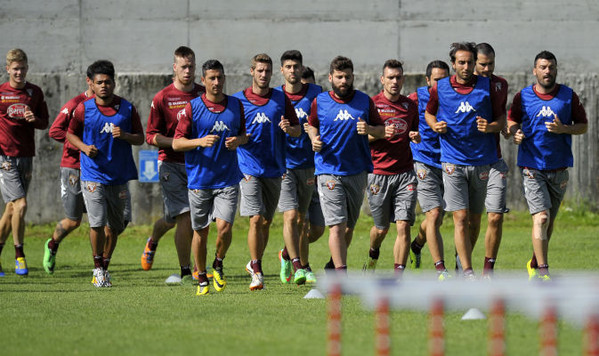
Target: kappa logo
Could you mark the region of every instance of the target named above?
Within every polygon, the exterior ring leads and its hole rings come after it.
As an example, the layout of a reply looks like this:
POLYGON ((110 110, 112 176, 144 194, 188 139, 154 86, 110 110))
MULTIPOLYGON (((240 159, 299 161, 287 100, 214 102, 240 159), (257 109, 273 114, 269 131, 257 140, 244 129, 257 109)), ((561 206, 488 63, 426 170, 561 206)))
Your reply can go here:
POLYGON ((69 112, 68 108, 64 108, 61 112, 61 114, 68 115, 69 113, 69 112))
POLYGON ((333 121, 341 120, 346 121, 352 119, 350 120, 355 120, 355 118, 346 110, 344 110, 340 109, 339 112, 336 117, 333 121))
POLYGON ((448 175, 452 175, 455 171, 455 165, 451 164, 446 164, 445 166, 445 170, 448 175))
POLYGON ((86 189, 91 193, 95 192, 96 188, 97 188, 97 184, 94 182, 88 182, 86 186, 86 189))
POLYGON ((153 100, 151 104, 151 109, 155 109, 155 106, 153 100))
POLYGON ((166 173, 160 178, 165 182, 169 181, 170 175, 170 173, 166 173))
POLYGON ((100 130, 100 134, 105 133, 112 133, 114 126, 114 124, 112 123, 105 123, 105 124, 101 131, 100 130))
POLYGON ((330 190, 334 190, 336 183, 334 180, 330 180, 325 183, 328 189, 330 190))
POLYGON ((295 108, 296 116, 297 116, 299 120, 301 120, 308 117, 308 114, 302 109, 304 108, 295 108))
POLYGON ((496 92, 498 92, 502 90, 502 84, 501 82, 497 82, 496 84, 495 82, 495 88, 496 92))
POLYGON ((178 111, 177 116, 177 120, 179 121, 182 119, 180 118, 186 117, 186 114, 185 109, 181 109, 183 110, 178 111))
POLYGON ((461 102, 459 107, 458 108, 455 112, 456 113, 467 113, 472 111, 476 112, 476 111, 467 101, 465 102, 461 102))
POLYGON ((257 113, 253 121, 252 120, 252 124, 259 123, 257 124, 268 123, 273 123, 265 113, 257 113))
POLYGON ((418 170, 417 171, 417 175, 420 180, 424 180, 425 179, 427 175, 427 171, 424 169, 420 169, 418 170))
POLYGON ((549 106, 542 106, 542 108, 537 117, 541 116, 544 117, 552 117, 557 116, 549 106))
POLYGON ((410 105, 406 102, 402 102, 401 104, 404 109, 407 110, 409 106, 410 105))
POLYGON ((371 184, 370 186, 370 190, 373 195, 377 195, 378 194, 380 190, 380 186, 375 184, 371 184))
POLYGON ((210 132, 219 132, 230 131, 230 128, 222 121, 216 121, 210 132))

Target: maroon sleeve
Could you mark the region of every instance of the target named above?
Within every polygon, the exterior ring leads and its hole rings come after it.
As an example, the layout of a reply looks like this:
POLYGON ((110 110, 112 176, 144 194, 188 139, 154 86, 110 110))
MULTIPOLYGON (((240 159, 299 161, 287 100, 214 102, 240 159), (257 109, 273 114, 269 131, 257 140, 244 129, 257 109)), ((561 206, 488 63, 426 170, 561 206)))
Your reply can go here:
POLYGON ((512 104, 510 109, 508 113, 508 120, 514 122, 519 123, 519 125, 522 121, 522 113, 521 96, 521 92, 517 92, 512 100, 512 104))
POLYGON ((160 119, 163 117, 162 108, 162 97, 159 93, 153 98, 148 119, 146 131, 146 142, 151 145, 154 145, 153 140, 156 135, 163 132, 163 121, 160 119))
POLYGON ((191 118, 192 120, 192 113, 191 104, 187 103, 182 115, 181 114, 176 128, 174 139, 181 138, 190 138, 192 131, 191 118))
POLYGON ((132 108, 132 112, 131 117, 132 129, 131 133, 134 134, 142 134, 143 136, 143 126, 142 126, 140 117, 135 107, 133 105, 132 108))
POLYGON ((409 93, 408 98, 411 100, 417 105, 418 105, 418 96, 417 92, 414 92, 410 94, 409 93))
POLYGON ((34 123, 34 127, 37 129, 47 129, 49 122, 49 114, 46 102, 42 91, 38 88, 38 96, 39 100, 36 103, 35 107, 31 108, 34 114, 37 119, 34 123))
POLYGON ((410 105, 408 109, 408 115, 412 120, 412 127, 411 127, 410 131, 419 131, 419 116, 418 109, 416 104, 412 105, 410 105))
POLYGON ((246 122, 243 104, 239 100, 240 110, 240 128, 238 136, 247 134, 246 133, 246 122))
POLYGON ((571 115, 573 124, 574 123, 580 123, 587 124, 588 122, 586 113, 584 108, 582 104, 579 99, 578 95, 574 92, 573 91, 572 102, 572 111, 571 115))
POLYGON ((319 128, 319 121, 317 113, 317 98, 315 98, 312 103, 311 106, 310 111, 310 115, 308 118, 308 124, 314 127, 319 128))
POLYGON ((372 99, 373 98, 369 98, 369 114, 370 120, 369 124, 374 126, 385 125, 384 121, 382 120, 376 107, 372 99))
POLYGON ((285 113, 284 117, 289 121, 291 126, 299 125, 299 120, 297 117, 294 106, 293 105, 287 96, 285 96, 285 113))
POLYGON ((429 114, 434 115, 436 116, 438 109, 438 100, 437 83, 435 83, 431 89, 430 91, 430 95, 429 100, 427 104, 426 110, 429 114))
POLYGON ((507 100, 507 92, 491 90, 490 95, 492 107, 493 119, 494 120, 506 114, 506 106, 505 104, 507 100))
POLYGON ((72 110, 67 103, 62 107, 60 112, 56 117, 49 130, 49 137, 59 142, 64 143, 66 138, 66 133, 69 126, 70 117, 72 110))
POLYGON ((80 103, 73 112, 72 117, 69 123, 68 132, 77 136, 81 138, 82 137, 84 124, 85 108, 83 103, 80 103))

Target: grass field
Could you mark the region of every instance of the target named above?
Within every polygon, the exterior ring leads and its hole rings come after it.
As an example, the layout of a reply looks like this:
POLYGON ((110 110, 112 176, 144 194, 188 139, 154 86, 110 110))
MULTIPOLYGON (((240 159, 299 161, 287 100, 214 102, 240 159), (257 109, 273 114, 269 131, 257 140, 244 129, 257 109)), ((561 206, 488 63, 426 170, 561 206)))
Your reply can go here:
MULTIPOLYGON (((111 264, 113 288, 97 289, 90 284, 92 263, 87 227, 83 226, 65 239, 58 251, 56 273, 50 277, 42 269, 43 245, 54 226, 27 226, 25 251, 30 270, 28 278, 14 275, 14 254, 8 241, 1 258, 6 277, 0 278, 1 355, 64 354, 88 355, 187 354, 258 355, 324 355, 326 342, 326 300, 302 299, 311 286, 282 285, 279 281, 277 251, 282 247, 281 216, 276 215, 264 261, 266 290, 251 293, 248 287, 250 280, 243 269, 248 260, 246 236, 248 219, 237 219, 233 243, 225 262, 225 271, 229 283, 224 292, 196 298, 194 286, 169 287, 164 284, 165 278, 179 271, 171 231, 161 240, 152 271, 141 271, 139 259, 151 226, 132 226, 121 236, 111 264)), ((599 270, 598 214, 565 207, 560 214, 550 247, 550 265, 554 276, 572 270, 599 270)), ((343 355, 373 355, 374 314, 364 309, 355 297, 343 297, 343 355)), ((502 270, 523 270, 525 262, 530 258, 530 218, 527 213, 513 212, 506 216, 503 241, 496 268, 502 270)), ((392 354, 427 355, 428 315, 420 312, 400 311, 392 313, 392 354)), ((460 321, 462 313, 448 313, 445 320, 447 355, 486 355, 487 321, 460 321)), ((512 355, 530 355, 538 352, 537 322, 519 314, 510 314, 507 321, 507 354, 512 355)), ((348 259, 349 269, 360 269, 366 257, 371 218, 363 215, 358 224, 348 259)), ((560 322, 559 349, 561 355, 581 355, 582 330, 560 322)), ((311 265, 318 272, 328 259, 327 234, 311 247, 311 265)), ((443 228, 447 266, 454 266, 452 221, 446 217, 443 228)), ((388 237, 382 248, 379 269, 392 269, 392 238, 388 237)), ((480 274, 483 261, 483 244, 481 239, 474 250, 474 270, 480 274)), ((423 255, 423 268, 433 270, 430 255, 425 248, 423 255)), ((213 253, 214 230, 210 239, 209 261, 213 253)))

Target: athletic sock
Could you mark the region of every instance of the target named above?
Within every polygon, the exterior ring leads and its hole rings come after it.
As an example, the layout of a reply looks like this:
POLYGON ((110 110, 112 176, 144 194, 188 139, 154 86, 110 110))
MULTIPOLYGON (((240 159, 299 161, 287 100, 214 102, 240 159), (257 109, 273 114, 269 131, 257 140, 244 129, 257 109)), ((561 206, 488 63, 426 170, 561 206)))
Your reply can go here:
POLYGON ((203 272, 198 272, 198 283, 208 283, 208 280, 207 276, 206 271, 201 271, 203 272))
POLYGON ((486 271, 491 271, 494 269, 494 265, 496 261, 496 259, 487 257, 485 257, 484 261, 484 265, 483 272, 486 271))
POLYGON ((535 254, 533 252, 533 255, 531 259, 531 268, 534 268, 535 269, 539 267, 538 264, 535 254))
POLYGON ((311 268, 309 264, 309 263, 307 264, 302 266, 302 270, 303 269, 307 271, 312 272, 311 268))
POLYGON ((252 260, 251 262, 251 266, 255 274, 256 273, 262 273, 261 260, 259 259, 255 260, 252 260))
POLYGON ((292 258, 292 263, 294 270, 294 272, 298 270, 298 269, 302 269, 301 263, 299 258, 294 258, 293 260, 292 258))
MULTIPOLYGON (((189 265, 185 266, 180 266, 181 275, 181 279, 182 278, 187 275, 191 275, 192 273, 189 265)), ((204 272, 205 274, 205 271, 204 272)))
POLYGON ((369 253, 369 257, 373 259, 378 259, 380 255, 380 248, 370 248, 369 253))
POLYGON ((103 268, 106 270, 108 270, 109 265, 111 260, 110 258, 103 258, 103 268))
POLYGON ((223 265, 223 260, 222 258, 218 258, 215 254, 215 258, 213 262, 212 267, 214 270, 218 270, 222 271, 223 265))
POLYGON ((537 271, 540 276, 550 275, 549 274, 549 270, 548 272, 549 266, 546 264, 542 264, 544 265, 538 265, 538 269, 537 271))
POLYGON ((158 245, 158 241, 152 240, 154 239, 150 238, 150 242, 149 246, 151 251, 156 251, 158 245))
POLYGON ((281 256, 284 260, 289 261, 290 259, 290 255, 289 257, 288 251, 286 247, 285 246, 282 252, 281 256))
POLYGON ((405 269, 405 265, 401 264, 394 264, 394 271, 396 275, 402 275, 405 269))
POLYGON ((52 255, 55 255, 57 252, 59 246, 59 242, 51 238, 49 242, 48 243, 48 247, 51 251, 52 255))
POLYGON ((335 270, 339 272, 347 273, 347 265, 343 265, 339 267, 335 267, 335 270))
POLYGON ((444 260, 440 260, 434 263, 434 264, 436 271, 438 271, 442 272, 446 270, 446 268, 444 264, 444 260))
POLYGON ((423 246, 419 245, 415 239, 411 244, 411 250, 416 254, 420 254, 423 246))
POLYGON ((94 267, 97 268, 103 268, 103 260, 102 256, 100 256, 94 255, 93 257, 94 263, 94 267))
POLYGON ((325 265, 324 267, 325 271, 327 269, 335 269, 335 265, 334 264, 333 259, 331 256, 329 260, 325 265))
POLYGON ((15 245, 15 259, 18 258, 23 257, 24 259, 25 255, 23 249, 23 244, 18 244, 20 245, 15 245))

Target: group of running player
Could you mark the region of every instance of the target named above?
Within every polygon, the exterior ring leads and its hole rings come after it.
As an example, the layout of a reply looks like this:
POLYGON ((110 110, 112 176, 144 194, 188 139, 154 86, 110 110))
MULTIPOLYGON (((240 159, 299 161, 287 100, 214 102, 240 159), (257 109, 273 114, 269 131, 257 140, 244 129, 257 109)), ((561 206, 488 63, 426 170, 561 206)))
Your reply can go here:
MULTIPOLYGON (((316 241, 328 226, 331 258, 324 269, 346 270, 347 252, 366 192, 374 222, 365 270, 374 270, 391 221, 396 223, 397 235, 393 249, 394 269, 399 276, 410 261, 413 268, 420 268, 421 250, 427 242, 440 281, 452 277, 446 268, 440 228, 445 210, 453 212, 456 261, 464 278, 475 279, 470 256, 479 234, 481 216, 486 207, 488 217, 482 278, 491 278, 501 239, 508 168, 501 158, 500 133, 519 145, 518 164, 522 173, 524 192, 533 220, 533 258, 526 264, 531 279, 550 280, 547 257, 549 237, 568 182, 568 167, 572 167, 571 135, 587 132, 587 117, 577 95, 568 87, 556 83, 557 59, 546 50, 535 56, 533 72, 537 82, 517 93, 506 116, 507 81, 494 75, 495 52, 488 43, 453 42, 449 54, 455 74, 451 76, 448 64, 435 59, 426 68, 427 85, 408 96, 401 95, 404 77, 402 62, 387 59, 380 78, 383 90, 372 98, 353 87, 353 62, 339 55, 331 63, 328 77, 332 90, 323 92, 297 49, 284 52, 280 60, 284 85, 271 89, 272 59, 264 53, 251 58, 252 86, 231 96, 224 94, 225 70, 219 60, 208 60, 201 66, 201 85, 195 82, 195 53, 183 45, 174 52, 173 83, 154 95, 145 135, 146 142, 159 148, 159 175, 164 205, 164 217, 155 222, 140 259, 143 270, 151 269, 160 238, 173 227, 182 282, 197 280, 197 295, 209 294, 211 284, 219 292, 227 285, 222 262, 232 241, 232 229, 239 201, 240 215, 249 217, 248 242, 250 259, 245 268, 251 278, 250 291, 264 288, 262 261, 275 211, 282 211, 284 247, 279 253, 281 282, 303 284, 317 281, 309 263, 309 243, 316 241), (210 276, 207 266, 207 241, 211 222, 216 221, 216 250, 210 276), (411 242, 410 227, 414 224, 417 199, 425 216, 416 238, 411 242), (192 251, 195 267, 189 267, 192 251)), ((114 68, 111 62, 100 59, 87 68, 88 90, 67 102, 51 126, 50 137, 65 143, 61 165, 61 196, 66 213, 45 245, 43 267, 53 274, 58 247, 63 238, 80 225, 83 212, 87 211, 94 263, 92 283, 99 288, 112 286, 108 268, 118 237, 131 219, 128 181, 138 178, 130 146, 143 144, 143 127, 134 105, 114 94, 114 68)), ((17 274, 28 274, 23 248, 25 197, 31 174, 34 128, 46 129, 49 115, 40 89, 25 81, 28 57, 19 49, 9 51, 6 67, 11 80, 0 87, 0 123, 4 138, 1 143, 1 188, 6 207, 0 223, 0 253, 12 228, 15 245, 17 274)))

